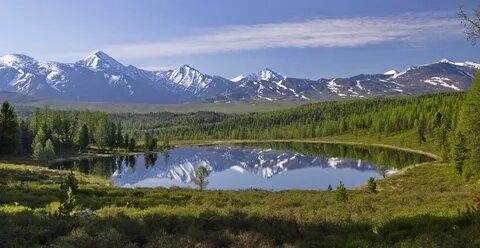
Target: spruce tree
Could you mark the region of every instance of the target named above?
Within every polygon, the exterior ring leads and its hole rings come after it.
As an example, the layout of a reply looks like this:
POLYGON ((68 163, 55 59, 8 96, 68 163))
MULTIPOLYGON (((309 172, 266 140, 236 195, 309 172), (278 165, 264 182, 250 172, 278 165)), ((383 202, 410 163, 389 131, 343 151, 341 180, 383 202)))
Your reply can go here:
POLYGON ((128 146, 128 150, 131 151, 135 150, 136 144, 136 137, 134 133, 132 133, 129 139, 128 146))
POLYGON ((29 124, 27 121, 21 120, 20 119, 19 130, 20 134, 19 135, 19 145, 21 152, 27 154, 31 152, 32 148, 31 146, 33 141, 33 135, 29 128, 29 124))
POLYGON ((44 158, 47 162, 48 161, 52 160, 55 156, 54 146, 52 141, 49 139, 48 141, 47 139, 44 149, 44 158))
POLYGON ((109 122, 108 126, 108 130, 107 147, 110 148, 114 148, 116 145, 116 135, 117 135, 116 131, 116 127, 115 123, 111 122, 109 122))
POLYGON ((90 139, 89 134, 88 126, 84 123, 80 129, 78 135, 78 139, 77 144, 81 152, 82 151, 83 151, 88 147, 90 139))
POLYGON ((480 72, 478 72, 472 84, 472 88, 465 98, 459 117, 459 126, 458 124, 459 131, 465 135, 466 147, 467 151, 467 156, 463 165, 463 174, 468 177, 477 175, 480 170, 480 72))
POLYGON ((126 150, 127 149, 129 148, 129 144, 130 138, 128 134, 129 133, 125 133, 123 141, 123 146, 126 150))
POLYGON ((43 161, 44 159, 44 147, 42 143, 41 142, 37 142, 33 147, 32 155, 33 159, 38 161, 43 161))
POLYGON ((98 147, 101 151, 108 147, 109 143, 109 124, 107 119, 102 118, 99 122, 95 130, 94 136, 95 142, 98 147))
POLYGON ((454 137, 453 143, 451 148, 450 157, 452 164, 457 171, 461 174, 463 172, 463 168, 466 157, 467 159, 467 154, 468 152, 465 146, 465 139, 464 135, 460 132, 458 132, 454 137))
POLYGON ((124 146, 124 145, 123 142, 124 144, 122 133, 122 127, 121 123, 118 123, 117 125, 116 142, 116 147, 120 148, 124 146))
POLYGON ((19 131, 18 127, 17 118, 13 107, 6 101, 2 105, 0 112, 0 154, 10 154, 16 151, 18 147, 19 139, 19 131))

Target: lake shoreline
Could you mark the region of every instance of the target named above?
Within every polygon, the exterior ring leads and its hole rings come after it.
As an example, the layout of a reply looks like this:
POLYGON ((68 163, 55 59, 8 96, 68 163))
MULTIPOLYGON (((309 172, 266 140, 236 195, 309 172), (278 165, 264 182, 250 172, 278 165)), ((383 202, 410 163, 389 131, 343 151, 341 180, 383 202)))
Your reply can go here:
POLYGON ((433 153, 421 150, 380 143, 361 142, 343 141, 326 140, 318 139, 267 139, 263 140, 199 140, 186 142, 178 141, 173 141, 174 147, 197 146, 219 145, 226 144, 256 143, 283 142, 309 143, 328 144, 353 145, 354 146, 368 146, 386 148, 395 150, 415 153, 424 155, 439 161, 440 157, 433 153))

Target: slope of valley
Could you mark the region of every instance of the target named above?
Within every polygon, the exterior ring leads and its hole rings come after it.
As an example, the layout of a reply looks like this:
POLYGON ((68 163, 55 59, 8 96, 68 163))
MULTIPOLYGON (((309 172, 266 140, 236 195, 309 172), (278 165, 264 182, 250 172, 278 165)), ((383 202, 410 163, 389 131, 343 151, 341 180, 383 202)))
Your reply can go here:
POLYGON ((15 92, 35 97, 84 101, 153 103, 185 103, 189 102, 270 101, 285 100, 316 101, 349 98, 362 98, 378 96, 415 95, 429 93, 469 90, 473 76, 480 65, 471 62, 457 63, 445 60, 430 64, 409 68, 402 72, 390 71, 383 74, 363 74, 347 78, 335 78, 315 80, 287 77, 268 69, 245 76, 239 76, 231 80, 218 76, 207 75, 188 65, 181 66, 173 70, 161 71, 147 71, 131 65, 125 66, 100 50, 75 63, 40 62, 28 56, 15 54, 0 57, 0 90, 15 92))

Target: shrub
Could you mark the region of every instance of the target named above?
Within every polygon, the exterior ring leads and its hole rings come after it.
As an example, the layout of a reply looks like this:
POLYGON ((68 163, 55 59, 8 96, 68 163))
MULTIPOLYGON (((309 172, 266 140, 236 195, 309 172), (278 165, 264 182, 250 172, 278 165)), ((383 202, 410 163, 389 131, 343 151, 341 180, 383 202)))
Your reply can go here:
POLYGON ((58 215, 61 216, 69 216, 75 208, 76 206, 76 196, 75 196, 71 187, 69 187, 66 198, 65 199, 61 201, 60 207, 58 209, 58 215))
POLYGON ((69 188, 71 188, 73 192, 73 193, 75 196, 78 192, 78 181, 75 177, 73 173, 74 172, 70 172, 63 180, 60 186, 62 193, 66 195, 68 192, 69 188))
POLYGON ((377 185, 376 181, 374 177, 370 177, 367 183, 366 187, 368 192, 372 193, 376 193, 377 191, 377 185))
POLYGON ((344 203, 348 202, 348 196, 347 191, 343 182, 341 180, 340 182, 336 189, 336 198, 338 202, 340 202, 344 203))

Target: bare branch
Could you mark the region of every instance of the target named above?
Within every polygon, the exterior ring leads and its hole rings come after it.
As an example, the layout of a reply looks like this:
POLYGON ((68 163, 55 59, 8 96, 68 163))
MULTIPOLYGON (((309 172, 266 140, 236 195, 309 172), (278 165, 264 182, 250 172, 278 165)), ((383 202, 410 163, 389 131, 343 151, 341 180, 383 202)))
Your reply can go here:
POLYGON ((474 9, 472 17, 469 16, 465 10, 463 6, 460 6, 458 15, 461 20, 462 24, 463 24, 465 29, 464 32, 466 35, 468 40, 472 41, 472 44, 476 44, 477 40, 480 39, 480 6, 475 9, 474 9))

